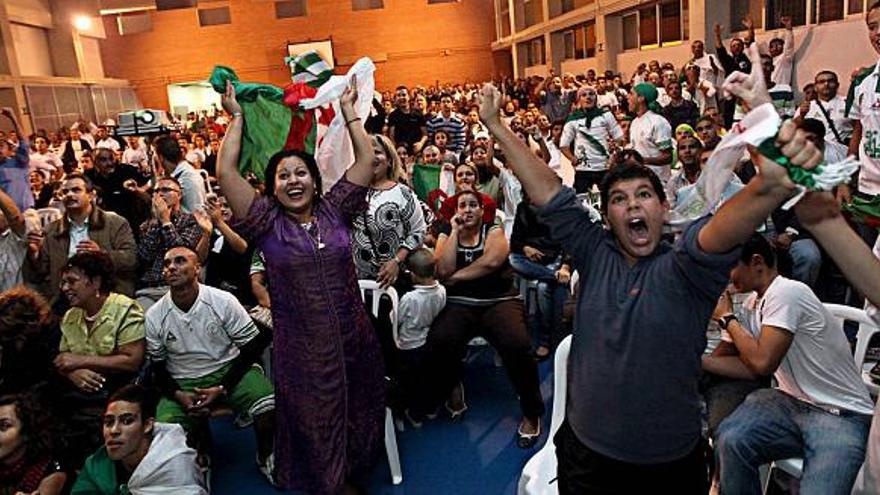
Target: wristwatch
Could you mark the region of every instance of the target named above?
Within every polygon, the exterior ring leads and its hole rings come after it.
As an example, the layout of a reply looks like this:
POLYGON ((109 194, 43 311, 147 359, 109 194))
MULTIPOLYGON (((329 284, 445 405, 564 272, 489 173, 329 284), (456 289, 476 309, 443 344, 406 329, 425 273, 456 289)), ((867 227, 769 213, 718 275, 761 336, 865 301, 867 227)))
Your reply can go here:
POLYGON ((717 322, 721 329, 727 330, 729 325, 731 321, 737 320, 736 315, 732 314, 727 314, 718 319, 717 322))

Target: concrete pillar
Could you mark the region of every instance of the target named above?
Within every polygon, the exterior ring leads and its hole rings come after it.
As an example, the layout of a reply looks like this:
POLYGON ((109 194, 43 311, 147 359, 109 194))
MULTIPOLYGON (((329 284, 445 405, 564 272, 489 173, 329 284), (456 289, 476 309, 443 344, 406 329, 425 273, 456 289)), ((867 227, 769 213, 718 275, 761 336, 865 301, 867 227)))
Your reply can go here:
POLYGON ((596 24, 597 42, 601 47, 597 45, 597 59, 598 67, 614 71, 618 71, 617 57, 623 50, 623 31, 622 16, 597 15, 596 24))
MULTIPOLYGON (((27 114, 27 105, 23 87, 19 81, 20 71, 13 41, 8 13, 5 2, 0 2, 0 42, 3 46, 0 50, 0 72, 12 76, 14 82, 11 86, 0 91, 0 106, 12 108, 17 120, 21 126, 21 130, 27 135, 34 131, 30 118, 24 118, 27 114)), ((4 122, 4 127, 8 124, 4 122)))
POLYGON ((74 17, 84 15, 93 17, 93 27, 85 34, 103 36, 103 24, 99 15, 99 5, 98 0, 49 0, 50 8, 53 16, 54 28, 49 31, 48 35, 54 70, 56 76, 80 78, 86 77, 80 34, 73 25, 74 17))

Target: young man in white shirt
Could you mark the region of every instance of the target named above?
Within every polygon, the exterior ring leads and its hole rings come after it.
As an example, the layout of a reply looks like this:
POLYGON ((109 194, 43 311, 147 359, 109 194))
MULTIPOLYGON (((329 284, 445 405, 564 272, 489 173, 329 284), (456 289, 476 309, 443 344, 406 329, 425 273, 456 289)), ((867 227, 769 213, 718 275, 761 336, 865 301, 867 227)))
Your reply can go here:
POLYGON ((629 96, 629 107, 637 116, 630 125, 630 142, 632 147, 642 155, 645 164, 659 176, 662 182, 667 182, 671 176, 670 166, 672 159, 672 130, 668 121, 659 114, 660 108, 657 104, 658 90, 654 85, 647 83, 642 83, 633 87, 629 96))
POLYGON ((152 361, 157 383, 163 394, 158 406, 156 418, 159 422, 177 423, 190 430, 194 417, 208 415, 212 406, 225 402, 239 414, 244 413, 252 417, 257 440, 257 459, 261 472, 272 482, 274 463, 272 456, 274 429, 274 388, 262 372, 253 367, 272 337, 260 332, 243 307, 230 293, 200 284, 198 280, 200 265, 196 252, 186 247, 174 247, 165 253, 163 275, 171 290, 147 311, 145 317, 147 352, 152 361))
POLYGON ((729 291, 723 294, 714 315, 738 352, 737 356, 716 357, 714 365, 704 366, 707 370, 733 377, 755 377, 773 374, 778 384, 776 388, 754 391, 719 427, 716 453, 720 467, 721 493, 761 494, 758 467, 771 461, 795 457, 804 458, 804 471, 800 485, 803 493, 841 494, 849 493, 863 460, 874 405, 856 367, 842 327, 806 285, 778 275, 774 250, 764 237, 756 233, 744 246, 738 264, 731 272, 732 283, 738 292, 751 292, 743 305, 744 321, 740 322, 734 314, 729 291))
MULTIPOLYGON (((849 146, 848 154, 857 156, 861 164, 856 185, 842 185, 837 188, 838 200, 843 203, 850 203, 854 193, 866 200, 876 200, 880 194, 880 94, 876 91, 880 81, 880 61, 873 68, 865 70, 854 78, 847 99, 847 117, 853 120, 853 131, 849 146)), ((866 21, 870 42, 875 51, 880 53, 880 2, 874 1, 866 13, 866 21)), ((862 226, 860 234, 870 247, 877 238, 877 229, 862 226)))
POLYGON ((111 396, 104 411, 102 431, 105 445, 86 460, 83 469, 79 472, 71 493, 75 495, 114 495, 118 493, 174 493, 178 495, 207 495, 204 477, 196 461, 196 452, 187 446, 185 433, 179 425, 156 422, 156 403, 151 393, 138 385, 129 385, 120 389, 111 396))
POLYGON ((574 165, 575 171, 574 189, 579 193, 589 192, 593 185, 600 184, 607 171, 607 163, 612 151, 611 147, 612 143, 623 146, 623 131, 612 113, 597 106, 598 96, 594 87, 587 86, 578 89, 576 103, 578 107, 569 117, 565 123, 559 145, 561 152, 574 165))
POLYGON ((97 140, 95 144, 95 148, 106 148, 116 152, 120 150, 120 143, 116 139, 109 135, 107 126, 102 125, 98 127, 96 134, 97 140))
POLYGON ((822 70, 814 77, 814 84, 817 98, 810 101, 804 101, 798 109, 795 115, 796 123, 800 124, 800 120, 808 118, 819 120, 824 124, 826 131, 825 140, 832 146, 845 148, 849 143, 853 130, 852 122, 846 115, 846 99, 838 94, 839 83, 837 74, 829 70, 822 70))

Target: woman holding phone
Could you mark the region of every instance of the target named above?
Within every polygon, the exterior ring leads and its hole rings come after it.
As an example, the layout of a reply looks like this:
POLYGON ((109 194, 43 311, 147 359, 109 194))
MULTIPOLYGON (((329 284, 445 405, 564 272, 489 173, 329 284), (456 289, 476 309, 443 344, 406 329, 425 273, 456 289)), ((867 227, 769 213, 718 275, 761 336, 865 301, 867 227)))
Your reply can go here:
MULTIPOLYGON (((419 404, 409 415, 416 422, 435 410, 461 380, 463 356, 468 342, 477 335, 483 336, 499 353, 512 383, 519 397, 523 417, 517 430, 518 444, 521 448, 531 448, 541 435, 541 418, 544 408, 539 386, 537 365, 532 357, 530 337, 525 323, 523 302, 513 284, 512 271, 508 262, 509 247, 502 228, 484 221, 484 196, 470 189, 455 195, 456 213, 451 222, 438 238, 435 253, 437 277, 447 288, 447 305, 434 321, 426 345, 426 378, 419 404)), ((446 408, 454 419, 460 417, 467 408, 462 391, 461 400, 447 401, 446 408)))

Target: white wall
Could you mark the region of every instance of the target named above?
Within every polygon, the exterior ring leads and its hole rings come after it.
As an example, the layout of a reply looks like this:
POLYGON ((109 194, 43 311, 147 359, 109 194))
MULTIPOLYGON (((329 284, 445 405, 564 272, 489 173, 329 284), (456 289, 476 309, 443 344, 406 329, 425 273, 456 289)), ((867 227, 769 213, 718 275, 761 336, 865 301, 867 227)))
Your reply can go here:
POLYGON ((6 0, 6 5, 7 13, 11 21, 16 23, 25 24, 47 28, 53 27, 53 20, 48 0, 6 0))
MULTIPOLYGON (((593 58, 579 59, 572 59, 561 61, 561 73, 571 73, 575 75, 585 74, 587 70, 592 69, 598 73, 600 70, 598 57, 591 57, 593 58)), ((606 69, 602 68, 600 69, 604 71, 606 69)))
POLYGON ((185 85, 172 84, 167 87, 170 108, 175 109, 178 107, 186 107, 188 111, 211 110, 212 104, 216 104, 219 109, 220 105, 220 95, 213 90, 209 85, 185 85))
POLYGON ((624 80, 628 80, 634 73, 639 64, 643 63, 647 64, 650 60, 656 60, 661 63, 670 62, 674 64, 676 68, 679 68, 692 58, 689 41, 680 45, 644 50, 633 50, 618 54, 617 59, 617 72, 621 72, 624 76, 624 80))
POLYGON ((10 29, 21 76, 39 76, 50 77, 54 75, 49 45, 47 30, 39 27, 26 26, 22 24, 10 23, 10 29))
POLYGON ((104 78, 104 71, 100 48, 99 39, 83 36, 81 38, 83 54, 84 71, 85 71, 84 77, 88 79, 100 79, 104 78))
MULTIPOLYGON (((860 15, 853 19, 815 26, 811 28, 801 27, 794 30, 796 53, 793 75, 795 91, 799 93, 803 86, 812 81, 818 71, 828 69, 837 73, 840 81, 840 93, 843 94, 848 90, 852 72, 861 67, 877 64, 878 55, 873 49, 870 44, 864 20, 860 15)), ((782 32, 771 32, 757 35, 759 43, 764 43, 777 36, 781 37, 782 32)))

